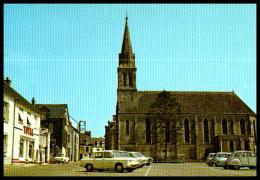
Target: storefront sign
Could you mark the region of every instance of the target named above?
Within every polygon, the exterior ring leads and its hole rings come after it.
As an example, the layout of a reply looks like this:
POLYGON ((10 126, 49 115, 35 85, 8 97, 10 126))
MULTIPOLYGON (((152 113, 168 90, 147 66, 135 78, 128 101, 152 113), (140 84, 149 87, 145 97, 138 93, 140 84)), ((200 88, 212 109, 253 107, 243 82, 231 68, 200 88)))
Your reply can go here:
POLYGON ((24 126, 24 134, 26 134, 32 136, 33 136, 33 129, 28 127, 24 126))

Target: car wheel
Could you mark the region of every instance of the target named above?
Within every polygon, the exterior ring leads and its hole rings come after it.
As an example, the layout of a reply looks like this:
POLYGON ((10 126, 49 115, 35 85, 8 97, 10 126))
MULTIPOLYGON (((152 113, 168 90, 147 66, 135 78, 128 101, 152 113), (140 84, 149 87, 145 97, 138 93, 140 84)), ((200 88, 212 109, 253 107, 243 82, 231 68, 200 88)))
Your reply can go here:
POLYGON ((93 170, 93 166, 91 164, 87 164, 85 167, 87 172, 92 172, 93 170))
POLYGON ((208 164, 209 166, 213 166, 214 163, 210 162, 208 164))
POLYGON ((240 168, 240 166, 238 165, 234 165, 232 168, 232 169, 237 170, 241 169, 240 168))
POLYGON ((116 164, 115 167, 115 171, 118 172, 123 172, 124 168, 123 170, 123 165, 121 164, 116 164))
POLYGON ((135 169, 132 168, 128 168, 126 170, 129 172, 131 172, 135 169))

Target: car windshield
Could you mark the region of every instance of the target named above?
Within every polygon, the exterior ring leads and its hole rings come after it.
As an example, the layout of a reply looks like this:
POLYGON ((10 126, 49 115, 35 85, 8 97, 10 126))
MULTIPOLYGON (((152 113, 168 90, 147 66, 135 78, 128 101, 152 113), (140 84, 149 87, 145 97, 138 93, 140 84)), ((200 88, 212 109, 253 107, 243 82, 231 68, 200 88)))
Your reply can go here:
POLYGON ((220 153, 222 154, 217 154, 217 157, 228 157, 230 155, 228 154, 220 153))
POLYGON ((144 157, 141 153, 137 152, 133 152, 129 154, 133 157, 144 157))

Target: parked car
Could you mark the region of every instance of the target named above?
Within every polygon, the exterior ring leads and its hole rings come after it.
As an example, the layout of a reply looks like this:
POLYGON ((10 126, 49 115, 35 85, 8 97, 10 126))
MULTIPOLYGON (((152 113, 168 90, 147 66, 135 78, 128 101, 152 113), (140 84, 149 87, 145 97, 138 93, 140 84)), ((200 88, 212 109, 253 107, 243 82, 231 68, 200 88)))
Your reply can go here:
POLYGON ((80 166, 86 168, 86 171, 90 172, 94 170, 95 169, 101 170, 110 169, 114 170, 117 172, 122 172, 125 170, 129 171, 127 172, 132 172, 132 171, 140 166, 140 164, 138 160, 134 158, 130 157, 130 155, 126 152, 119 151, 115 150, 104 150, 102 151, 94 152, 89 158, 85 158, 81 159, 80 164, 80 166))
POLYGON ((217 152, 215 156, 209 163, 215 165, 217 167, 224 166, 226 161, 227 161, 227 158, 232 154, 229 152, 217 152))
POLYGON ((206 159, 206 165, 213 166, 213 165, 212 161, 216 154, 217 153, 209 153, 206 159))
POLYGON ((153 162, 153 158, 144 156, 142 153, 138 152, 129 152, 132 157, 137 158, 141 160, 141 164, 143 165, 147 165, 148 166, 153 162))
POLYGON ((239 167, 249 167, 251 169, 256 168, 256 156, 254 152, 250 151, 235 151, 228 157, 226 162, 224 166, 222 166, 226 169, 233 169, 237 170, 241 168, 239 167))
POLYGON ((69 157, 68 157, 64 154, 63 154, 60 153, 56 155, 53 159, 53 163, 68 163, 69 161, 69 157))

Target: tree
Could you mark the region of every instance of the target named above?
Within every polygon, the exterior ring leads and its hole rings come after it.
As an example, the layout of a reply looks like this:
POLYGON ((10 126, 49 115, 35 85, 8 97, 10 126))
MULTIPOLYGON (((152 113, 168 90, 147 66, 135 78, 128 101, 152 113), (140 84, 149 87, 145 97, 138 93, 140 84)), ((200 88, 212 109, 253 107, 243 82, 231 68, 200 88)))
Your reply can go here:
POLYGON ((164 91, 162 91, 162 92, 158 94, 154 101, 150 106, 150 110, 148 114, 147 114, 149 119, 150 117, 152 124, 152 138, 153 144, 156 144, 155 148, 156 160, 157 162, 157 143, 160 142, 160 146, 164 145, 164 149, 165 153, 164 160, 168 159, 167 158, 167 144, 169 141, 169 139, 172 134, 173 141, 175 144, 175 158, 177 158, 177 147, 178 141, 177 137, 178 137, 180 133, 179 131, 181 127, 181 122, 178 122, 178 116, 180 112, 180 104, 177 102, 175 97, 170 94, 170 92, 164 91))

